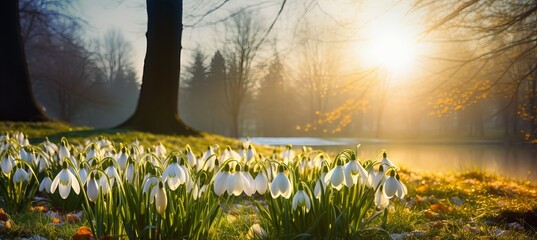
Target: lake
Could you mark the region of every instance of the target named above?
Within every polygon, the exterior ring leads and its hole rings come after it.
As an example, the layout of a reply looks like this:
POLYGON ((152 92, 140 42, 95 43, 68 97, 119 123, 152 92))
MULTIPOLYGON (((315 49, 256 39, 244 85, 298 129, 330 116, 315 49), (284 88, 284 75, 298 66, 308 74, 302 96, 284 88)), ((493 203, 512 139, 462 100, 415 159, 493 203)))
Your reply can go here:
POLYGON ((348 138, 331 139, 315 138, 261 138, 250 138, 255 143, 274 146, 291 144, 295 147, 308 146, 330 152, 332 157, 337 152, 346 148, 352 147, 361 142, 359 154, 360 160, 375 159, 380 150, 386 149, 389 158, 394 164, 417 171, 442 172, 472 170, 483 170, 519 180, 529 180, 537 183, 537 145, 525 144, 504 144, 497 142, 478 141, 465 143, 435 143, 431 144, 417 143, 392 143, 381 140, 364 140, 348 138))

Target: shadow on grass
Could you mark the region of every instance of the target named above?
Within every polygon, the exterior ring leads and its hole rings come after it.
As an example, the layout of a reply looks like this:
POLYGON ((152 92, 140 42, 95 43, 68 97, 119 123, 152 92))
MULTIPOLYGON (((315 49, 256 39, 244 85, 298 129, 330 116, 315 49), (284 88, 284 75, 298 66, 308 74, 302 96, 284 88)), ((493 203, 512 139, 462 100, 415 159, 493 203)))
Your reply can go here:
POLYGON ((494 220, 492 221, 508 224, 508 223, 517 222, 524 226, 525 230, 537 230, 537 208, 532 209, 534 210, 524 212, 508 210, 501 211, 499 215, 491 219, 494 220))
POLYGON ((42 142, 47 138, 53 142, 59 142, 62 137, 71 138, 81 138, 96 137, 100 135, 107 134, 127 133, 133 131, 126 129, 110 128, 108 129, 93 129, 74 131, 69 131, 59 132, 51 135, 31 138, 29 140, 31 144, 38 144, 42 142))

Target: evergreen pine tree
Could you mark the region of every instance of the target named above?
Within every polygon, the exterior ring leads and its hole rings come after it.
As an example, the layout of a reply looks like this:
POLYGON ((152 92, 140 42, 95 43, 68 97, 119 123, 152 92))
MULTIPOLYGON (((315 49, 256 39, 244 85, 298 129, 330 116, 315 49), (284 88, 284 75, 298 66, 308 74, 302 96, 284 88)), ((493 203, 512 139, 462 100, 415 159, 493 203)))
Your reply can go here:
POLYGON ((277 54, 275 58, 269 66, 268 73, 261 82, 259 92, 257 98, 257 104, 258 128, 263 136, 289 136, 293 127, 293 113, 288 110, 293 109, 290 104, 293 102, 293 96, 288 87, 283 76, 283 66, 277 54))
POLYGON ((193 58, 194 60, 191 66, 187 68, 188 77, 185 82, 186 86, 185 91, 187 102, 185 120, 195 128, 204 131, 209 130, 210 112, 208 99, 212 97, 208 94, 209 84, 207 80, 207 70, 204 61, 206 57, 199 49, 196 49, 193 54, 193 58))
POLYGON ((227 127, 230 123, 228 114, 226 112, 225 86, 224 86, 227 75, 226 70, 225 61, 220 51, 216 51, 211 61, 207 79, 209 87, 207 91, 210 97, 208 98, 209 102, 209 126, 208 131, 228 136, 231 134, 227 127))

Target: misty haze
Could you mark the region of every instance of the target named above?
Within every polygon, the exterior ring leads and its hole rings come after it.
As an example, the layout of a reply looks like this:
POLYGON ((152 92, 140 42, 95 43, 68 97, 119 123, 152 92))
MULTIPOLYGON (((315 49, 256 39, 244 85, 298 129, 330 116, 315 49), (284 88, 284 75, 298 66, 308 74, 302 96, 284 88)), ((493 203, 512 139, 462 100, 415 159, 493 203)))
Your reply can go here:
MULTIPOLYGON (((330 239, 370 239, 372 228, 393 239, 471 238, 533 239, 537 234, 537 2, 528 0, 466 1, 402 0, 363 1, 357 0, 252 1, 238 0, 78 0, 5 0, 0 5, 6 44, 2 44, 0 76, 0 159, 2 166, 0 198, 0 212, 8 217, 1 221, 23 229, 34 224, 22 215, 39 205, 47 208, 43 218, 67 226, 66 234, 36 230, 29 233, 47 238, 94 237, 225 239, 284 239, 296 237, 330 239), (83 176, 80 188, 88 188, 90 180, 99 185, 93 196, 89 189, 75 194, 77 181, 83 176), (111 207, 97 202, 108 202, 123 210, 120 220, 111 217, 111 207), (221 174, 245 174, 238 180, 224 180, 221 174), (53 188, 40 189, 45 177, 51 180, 53 188), (101 187, 107 173, 110 196, 101 187), (83 213, 77 221, 69 221, 67 214, 83 213), (115 188, 111 167, 117 167, 115 188), (340 185, 335 184, 338 171, 342 172, 340 185), (129 163, 138 170, 127 174, 129 163)), ((0 238, 23 237, 17 232, 0 224, 0 238)))

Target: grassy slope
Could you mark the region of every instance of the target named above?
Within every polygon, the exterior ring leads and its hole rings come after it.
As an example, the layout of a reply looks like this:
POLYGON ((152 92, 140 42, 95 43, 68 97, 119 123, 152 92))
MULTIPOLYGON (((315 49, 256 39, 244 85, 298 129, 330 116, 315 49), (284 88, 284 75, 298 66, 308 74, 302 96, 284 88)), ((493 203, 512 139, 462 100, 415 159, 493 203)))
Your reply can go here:
MULTIPOLYGON (((141 132, 113 129, 94 129, 86 127, 75 127, 60 123, 45 122, 41 123, 0 122, 0 132, 4 132, 9 130, 14 131, 21 131, 28 135, 31 143, 41 143, 47 136, 51 142, 59 142, 61 137, 65 137, 70 141, 83 141, 89 138, 96 138, 101 136, 105 137, 114 142, 125 142, 129 143, 135 140, 139 140, 143 145, 152 146, 161 143, 168 149, 183 149, 188 143, 194 151, 199 152, 203 151, 210 145, 217 144, 221 147, 230 146, 235 149, 239 146, 240 141, 213 134, 203 133, 197 137, 190 137, 171 135, 160 135, 141 132)), ((259 147, 262 152, 268 148, 259 147)))
MULTIPOLYGON (((430 239, 434 238, 447 239, 472 239, 478 237, 504 239, 537 239, 537 187, 535 183, 511 180, 481 172, 458 172, 438 174, 427 174, 403 170, 401 178, 409 187, 409 197, 403 201, 393 201, 394 207, 386 229, 396 237, 405 237, 405 239, 430 239)), ((203 134, 199 137, 189 137, 165 135, 155 135, 141 132, 109 130, 95 130, 83 127, 74 127, 59 123, 22 123, 0 122, 0 131, 13 130, 26 132, 34 143, 42 141, 46 135, 52 141, 58 141, 63 135, 71 141, 81 141, 87 138, 103 136, 118 142, 129 142, 137 139, 148 146, 160 143, 170 149, 181 149, 189 143, 195 151, 202 151, 209 145, 216 144, 235 147, 240 143, 235 140, 211 134, 203 134)), ((214 238, 223 239, 232 239, 243 238, 256 218, 251 209, 247 208, 233 210, 214 231, 214 238)), ((48 229, 34 230, 42 236, 51 236, 48 229)), ((13 219, 39 219, 25 216, 13 216, 13 219)), ((35 223, 24 220, 19 226, 33 225, 35 223)), ((264 152, 269 152, 270 148, 260 148, 264 152)), ((59 237, 69 238, 68 232, 59 237)), ((76 229, 71 226, 68 230, 76 229)))

